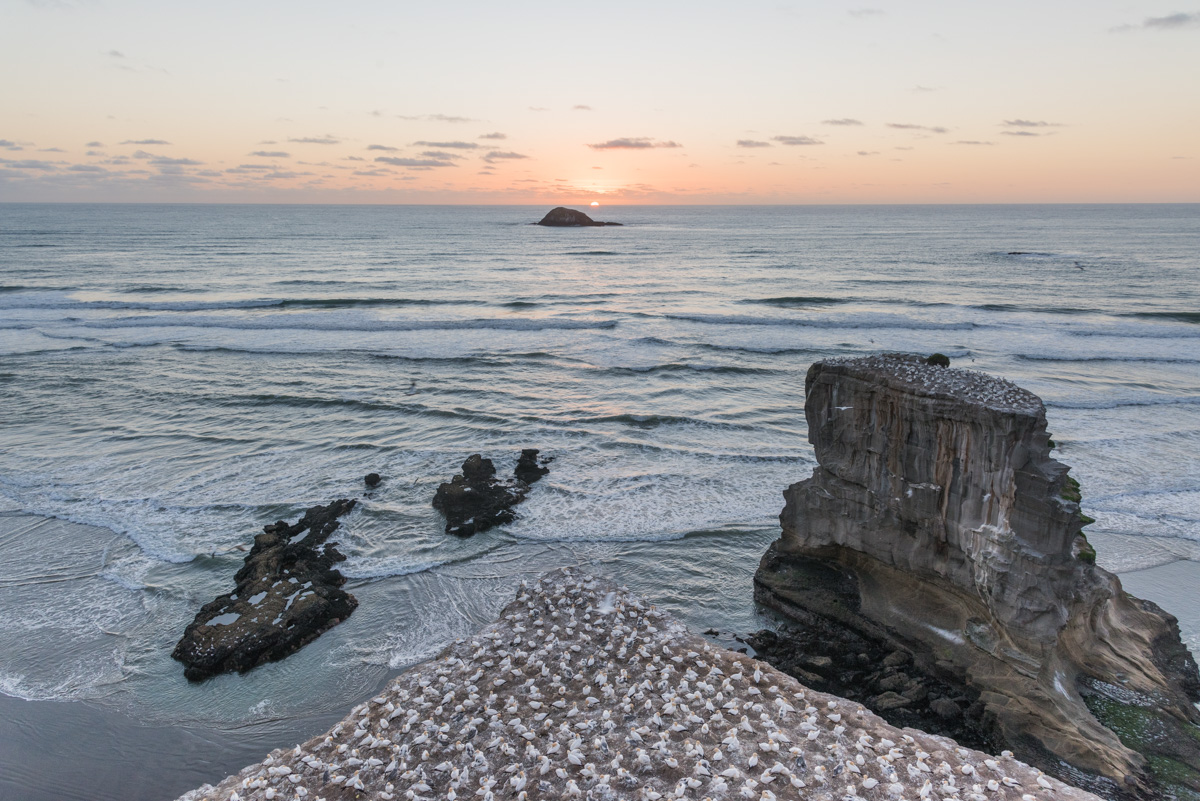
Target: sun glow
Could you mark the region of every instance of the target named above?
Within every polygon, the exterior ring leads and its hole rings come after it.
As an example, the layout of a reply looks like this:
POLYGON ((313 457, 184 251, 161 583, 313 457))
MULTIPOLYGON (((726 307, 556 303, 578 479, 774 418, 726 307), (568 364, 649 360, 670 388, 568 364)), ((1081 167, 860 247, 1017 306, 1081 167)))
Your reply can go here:
POLYGON ((592 201, 590 204, 591 206, 596 207, 600 206, 600 203, 597 201, 592 201))

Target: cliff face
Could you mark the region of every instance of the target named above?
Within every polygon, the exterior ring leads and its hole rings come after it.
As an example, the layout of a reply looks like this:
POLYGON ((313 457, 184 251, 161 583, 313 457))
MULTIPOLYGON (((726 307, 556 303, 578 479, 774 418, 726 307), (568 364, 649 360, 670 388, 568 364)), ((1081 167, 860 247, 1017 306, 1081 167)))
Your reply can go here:
POLYGON ((1188 698, 1199 699, 1195 664, 1180 643, 1176 621, 1157 607, 1126 595, 1116 577, 1099 568, 1081 532, 1080 511, 1068 485, 1067 466, 1051 458, 1043 403, 1034 395, 1010 383, 978 373, 929 365, 916 356, 889 355, 815 363, 807 375, 805 412, 819 465, 811 478, 787 488, 781 538, 768 553, 756 577, 756 595, 764 603, 800 618, 815 613, 875 638, 901 643, 929 675, 952 679, 979 692, 992 725, 1019 755, 1050 770, 1060 759, 1067 764, 1059 773, 1110 795, 1156 796, 1162 792, 1145 757, 1126 745, 1090 711, 1109 718, 1128 707, 1154 710, 1156 725, 1178 730, 1185 744, 1149 754, 1191 768, 1187 784, 1200 791, 1200 750, 1194 728, 1200 717, 1188 698), (842 571, 852 589, 841 597, 811 583, 813 562, 842 571))

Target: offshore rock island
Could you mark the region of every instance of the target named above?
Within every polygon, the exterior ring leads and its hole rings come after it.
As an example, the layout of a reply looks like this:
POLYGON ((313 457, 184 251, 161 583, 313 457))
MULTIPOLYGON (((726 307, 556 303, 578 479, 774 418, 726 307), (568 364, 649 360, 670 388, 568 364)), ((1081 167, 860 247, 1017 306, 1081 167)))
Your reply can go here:
POLYGON ((1060 783, 1006 754, 995 757, 960 747, 947 738, 893 727, 858 704, 807 689, 788 676, 756 660, 712 645, 642 600, 608 582, 565 569, 522 586, 497 621, 473 637, 453 642, 437 658, 406 672, 327 732, 292 748, 281 749, 218 784, 189 792, 180 801, 225 801, 256 799, 481 799, 739 799, 861 799, 883 801, 899 798, 974 801, 1096 801, 1095 796, 1060 783))
POLYGON ((1096 556, 1082 535, 1078 493, 1065 465, 1051 458, 1044 406, 1036 396, 1010 383, 979 373, 934 365, 916 356, 890 355, 816 362, 807 373, 805 413, 817 461, 812 477, 786 489, 781 538, 766 553, 755 579, 756 599, 807 626, 830 628, 892 653, 896 687, 872 699, 880 709, 905 707, 923 699, 915 675, 954 689, 938 700, 948 719, 960 713, 959 701, 972 704, 988 741, 1002 744, 1027 761, 1108 797, 1165 798, 1200 791, 1200 716, 1192 702, 1200 699, 1196 664, 1181 642, 1176 619, 1153 604, 1127 595, 1116 577, 1093 564, 1096 556))
POLYGON ((563 207, 557 207, 546 214, 536 225, 555 227, 587 227, 610 226, 621 226, 623 223, 595 221, 583 212, 563 207))

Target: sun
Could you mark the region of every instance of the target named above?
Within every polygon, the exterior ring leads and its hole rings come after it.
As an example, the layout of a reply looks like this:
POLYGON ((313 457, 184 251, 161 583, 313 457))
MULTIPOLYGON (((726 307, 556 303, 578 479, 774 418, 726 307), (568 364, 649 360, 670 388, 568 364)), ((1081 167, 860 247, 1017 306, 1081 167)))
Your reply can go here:
POLYGON ((591 206, 596 207, 600 206, 600 203, 597 201, 592 201, 590 204, 591 206))

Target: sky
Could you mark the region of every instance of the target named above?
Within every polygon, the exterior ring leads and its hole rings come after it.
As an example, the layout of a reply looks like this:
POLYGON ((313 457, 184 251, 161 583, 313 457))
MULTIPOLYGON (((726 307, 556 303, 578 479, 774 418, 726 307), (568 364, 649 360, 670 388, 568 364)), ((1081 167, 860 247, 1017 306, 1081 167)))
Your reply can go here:
POLYGON ((755 2, 470 2, 440 5, 402 0, 146 2, 142 0, 0 0, 0 201, 329 203, 710 204, 1110 202, 1200 202, 1200 9, 1175 0, 952 2, 755 2))

